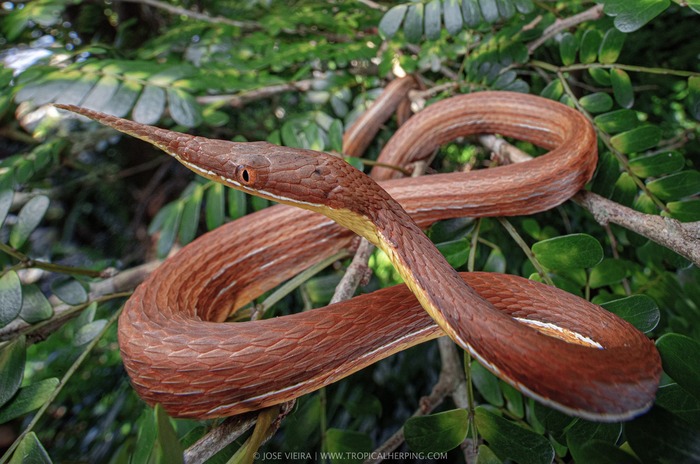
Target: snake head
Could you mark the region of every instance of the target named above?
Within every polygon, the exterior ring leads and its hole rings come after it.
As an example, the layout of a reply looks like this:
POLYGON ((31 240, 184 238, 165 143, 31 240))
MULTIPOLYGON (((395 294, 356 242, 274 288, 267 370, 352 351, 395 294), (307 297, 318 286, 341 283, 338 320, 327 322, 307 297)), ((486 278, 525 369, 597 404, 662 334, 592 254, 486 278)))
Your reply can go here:
POLYGON ((264 142, 244 143, 210 139, 172 131, 135 122, 78 106, 55 104, 59 108, 83 115, 122 132, 145 141, 169 154, 191 170, 205 177, 253 195, 322 213, 358 233, 368 228, 374 211, 378 210, 378 202, 388 202, 391 210, 402 208, 374 181, 338 157, 316 151, 279 146, 264 142))

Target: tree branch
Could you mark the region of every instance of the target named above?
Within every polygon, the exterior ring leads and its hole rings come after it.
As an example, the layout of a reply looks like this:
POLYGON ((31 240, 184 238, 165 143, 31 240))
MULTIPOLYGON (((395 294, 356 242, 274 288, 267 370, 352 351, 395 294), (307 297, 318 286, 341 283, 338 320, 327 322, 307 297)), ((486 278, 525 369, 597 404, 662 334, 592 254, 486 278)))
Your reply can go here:
MULTIPOLYGON (((139 284, 154 270, 160 265, 160 261, 155 260, 122 272, 110 278, 91 284, 88 297, 88 301, 100 300, 111 294, 117 294, 132 290, 139 284)), ((53 306, 54 314, 49 320, 41 322, 41 327, 34 331, 33 337, 43 338, 55 330, 56 326, 63 324, 68 317, 72 317, 76 307, 60 303, 53 306)), ((38 324, 30 324, 18 318, 0 329, 0 341, 7 340, 22 332, 35 328, 38 324)))
POLYGON ((642 213, 607 199, 589 191, 581 191, 573 198, 577 203, 592 213, 597 222, 602 225, 613 223, 639 234, 679 254, 692 262, 697 266, 700 266, 700 222, 682 223, 676 219, 642 213))
POLYGON ((288 83, 276 84, 238 93, 234 95, 218 95, 197 97, 197 102, 201 104, 207 104, 223 102, 228 102, 229 105, 235 108, 240 108, 253 101, 264 99, 280 93, 297 91, 300 92, 305 92, 310 90, 316 79, 308 79, 288 83))
MULTIPOLYGON (((700 266, 700 222, 684 223, 671 218, 642 213, 614 202, 589 191, 581 191, 573 198, 577 203, 592 214, 597 222, 604 226, 610 223, 616 224, 641 235, 668 248, 693 262, 696 266, 700 266)), ((499 138, 479 137, 480 142, 486 147, 513 162, 523 161, 531 157, 499 138)))
POLYGON ((198 20, 215 24, 224 24, 252 31, 262 29, 262 25, 256 22, 238 21, 219 16, 214 17, 201 13, 196 12, 180 7, 175 6, 158 0, 113 0, 118 2, 133 3, 137 3, 146 5, 169 12, 175 15, 179 15, 198 20))
POLYGON ((529 43, 527 47, 529 54, 531 54, 549 39, 555 36, 560 32, 583 22, 598 19, 603 16, 603 3, 590 8, 587 10, 568 18, 558 19, 551 25, 545 29, 542 35, 537 39, 529 43))

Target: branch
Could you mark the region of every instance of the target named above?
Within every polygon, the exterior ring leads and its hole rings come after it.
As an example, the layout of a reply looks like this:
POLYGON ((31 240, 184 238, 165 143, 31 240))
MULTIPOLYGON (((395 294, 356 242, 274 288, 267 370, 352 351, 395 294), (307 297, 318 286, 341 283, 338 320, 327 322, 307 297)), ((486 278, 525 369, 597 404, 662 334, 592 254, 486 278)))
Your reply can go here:
MULTIPOLYGON (((624 206, 588 191, 581 191, 573 198, 577 203, 592 214, 597 222, 604 226, 610 223, 616 224, 641 235, 668 248, 693 262, 696 266, 700 266, 700 222, 682 223, 674 219, 655 215, 645 214, 624 206)), ((525 160, 522 156, 523 152, 503 141, 495 142, 496 138, 480 137, 480 142, 486 147, 494 151, 498 151, 501 156, 508 157, 512 154, 516 154, 516 158, 508 158, 513 162, 525 160)))
MULTIPOLYGON (((146 278, 152 271, 160 265, 160 261, 153 261, 124 271, 110 278, 91 284, 87 301, 103 300, 110 295, 132 290, 146 278)), ((66 318, 71 317, 76 313, 76 307, 61 303, 54 306, 54 314, 51 319, 41 322, 40 328, 34 331, 36 337, 42 338, 51 333, 55 327, 64 323, 66 318)), ((32 329, 37 329, 37 324, 30 324, 18 318, 0 329, 0 341, 8 340, 19 333, 28 331, 32 329)))
POLYGON ((198 97, 197 102, 201 104, 207 104, 223 102, 228 102, 229 105, 235 108, 240 108, 253 101, 264 99, 280 93, 297 91, 300 92, 305 92, 310 90, 316 79, 307 79, 288 83, 276 84, 252 90, 246 91, 233 95, 219 95, 198 97))
MULTIPOLYGON (((452 341, 446 337, 440 337, 438 341, 442 363, 440 375, 430 394, 420 399, 418 408, 411 417, 419 417, 429 414, 442 403, 447 396, 451 394, 457 407, 467 407, 466 396, 466 382, 458 353, 452 341)), ((399 447, 404 441, 404 431, 402 427, 371 453, 372 458, 366 460, 365 464, 382 462, 384 456, 388 455, 399 447)))
POLYGON ((535 50, 551 38, 555 36, 560 32, 581 23, 591 20, 596 20, 602 17, 604 5, 600 4, 568 18, 558 19, 551 25, 544 30, 542 36, 528 44, 528 53, 533 54, 535 50))
POLYGON ((118 2, 133 3, 137 3, 146 5, 169 12, 175 15, 179 15, 198 20, 215 24, 224 24, 252 31, 263 29, 261 24, 254 22, 238 21, 219 16, 214 17, 201 13, 196 12, 180 7, 175 6, 158 0, 113 0, 118 2))
POLYGON ((666 247, 684 257, 700 268, 700 222, 682 223, 676 219, 642 213, 607 199, 589 191, 581 191, 573 198, 577 203, 592 213, 596 221, 602 225, 613 223, 639 234, 657 243, 666 247))

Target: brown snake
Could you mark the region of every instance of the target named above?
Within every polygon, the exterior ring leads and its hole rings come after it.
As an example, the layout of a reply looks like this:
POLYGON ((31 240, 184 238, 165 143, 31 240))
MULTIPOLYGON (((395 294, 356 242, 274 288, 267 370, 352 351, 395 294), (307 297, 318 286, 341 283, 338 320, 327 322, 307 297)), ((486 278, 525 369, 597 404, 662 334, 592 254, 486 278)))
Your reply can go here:
MULTIPOLYGON (((240 307, 304 269, 349 246, 355 234, 320 214, 278 205, 227 224, 198 238, 158 268, 127 302, 119 322, 119 340, 123 358, 135 390, 150 404, 160 403, 172 416, 198 418, 227 416, 274 405, 318 389, 405 348, 446 333, 496 375, 538 401, 572 415, 600 421, 624 420, 643 412, 652 404, 661 373, 660 359, 652 342, 622 319, 576 296, 520 277, 487 273, 457 274, 420 230, 444 218, 525 215, 558 206, 585 185, 595 169, 597 148, 595 132, 583 115, 561 104, 533 96, 503 92, 483 92, 449 98, 429 106, 400 128, 383 150, 379 161, 401 165, 427 157, 440 145, 463 135, 496 133, 530 142, 551 151, 528 162, 480 171, 381 181, 381 187, 338 157, 263 143, 237 143, 191 136, 144 125, 73 106, 61 106, 97 120, 163 149, 195 172, 247 192, 322 213, 363 235, 387 253, 408 285, 385 289, 321 309, 256 322, 221 323, 240 307)), ((347 152, 361 152, 395 103, 413 85, 397 79, 367 116, 354 125, 344 143, 347 152)), ((395 171, 374 168, 373 176, 386 180, 395 171)))

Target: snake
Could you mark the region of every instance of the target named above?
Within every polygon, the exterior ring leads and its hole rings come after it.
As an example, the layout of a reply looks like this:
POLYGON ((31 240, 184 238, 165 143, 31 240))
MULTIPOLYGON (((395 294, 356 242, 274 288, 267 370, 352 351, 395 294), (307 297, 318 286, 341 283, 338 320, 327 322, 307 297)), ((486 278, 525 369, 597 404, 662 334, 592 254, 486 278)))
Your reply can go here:
MULTIPOLYGON (((371 178, 333 154, 260 142, 237 142, 211 139, 150 126, 74 105, 57 105, 154 145, 202 177, 281 204, 247 215, 204 234, 171 256, 134 291, 119 316, 118 338, 124 365, 135 391, 150 405, 160 404, 173 417, 207 419, 236 415, 287 402, 339 380, 379 360, 420 343, 446 335, 490 371, 528 397, 568 415, 601 422, 629 420, 652 406, 661 375, 661 360, 653 342, 625 320, 584 299, 539 282, 512 275, 483 272, 457 273, 423 232, 432 223, 448 218, 520 216, 548 210, 566 201, 590 181, 597 163, 596 132, 583 114, 563 104, 537 96, 503 91, 483 91, 452 96, 429 105, 400 127, 382 149, 371 178), (352 246, 357 234, 367 239, 387 255, 405 283, 362 295, 326 307, 255 321, 225 322, 241 308, 308 267, 352 246), (476 134, 498 134, 531 143, 547 151, 529 161, 486 169, 400 178, 384 164, 404 164, 427 158, 446 142, 476 134)), ((346 152, 360 153, 413 84, 407 79, 396 79, 345 135, 346 152)))

